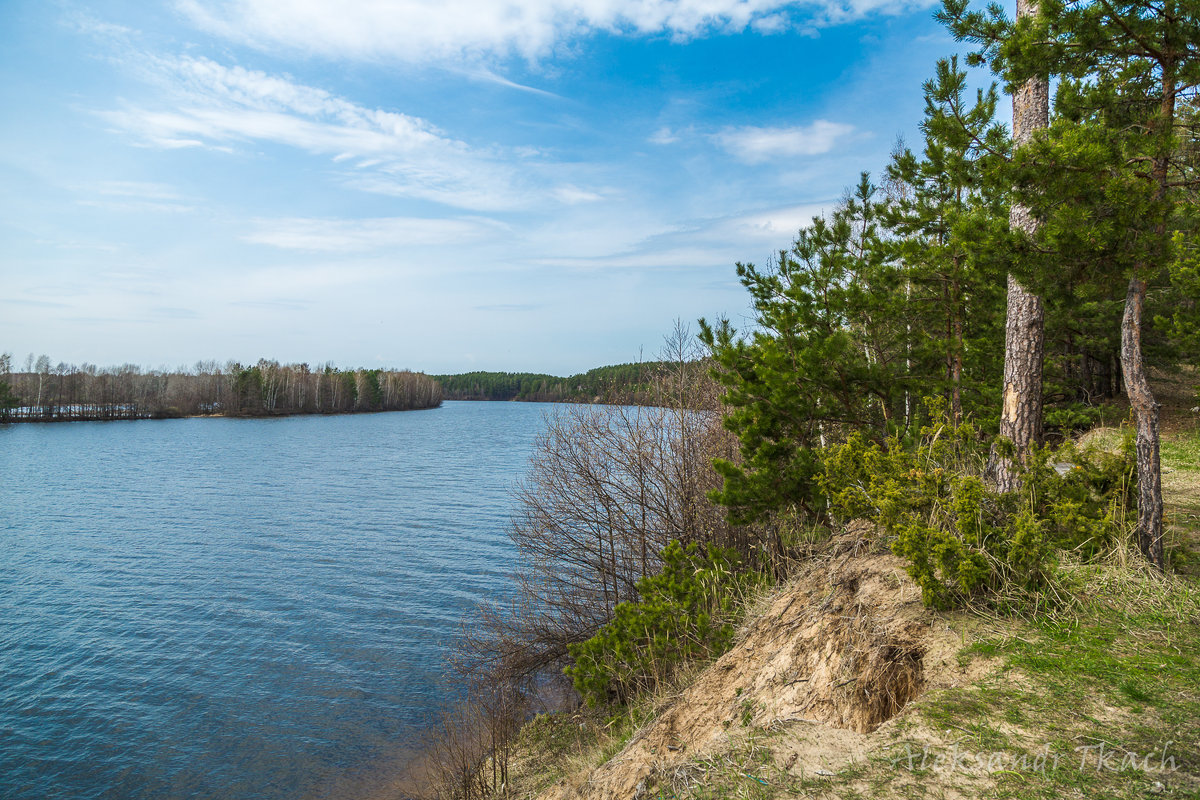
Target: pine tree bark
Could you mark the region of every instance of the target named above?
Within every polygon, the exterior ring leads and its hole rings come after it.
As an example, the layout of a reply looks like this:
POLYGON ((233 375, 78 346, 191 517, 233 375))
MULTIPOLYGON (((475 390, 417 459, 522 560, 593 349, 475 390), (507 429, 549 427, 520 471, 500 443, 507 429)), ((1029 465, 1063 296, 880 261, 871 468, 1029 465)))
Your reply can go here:
POLYGON ((1160 569, 1164 569, 1163 530, 1163 501, 1162 497, 1159 428, 1159 406, 1152 393, 1144 367, 1141 343, 1142 320, 1146 290, 1146 283, 1136 275, 1130 280, 1122 323, 1122 361, 1126 391, 1134 413, 1136 432, 1136 460, 1138 479, 1138 512, 1137 539, 1139 548, 1149 561, 1160 569))
POLYGON ((964 345, 963 339, 964 331, 964 324, 961 310, 956 307, 954 322, 955 352, 953 357, 951 411, 955 425, 961 424, 963 415, 962 402, 962 381, 964 345))
MULTIPOLYGON (((1137 539, 1140 550, 1150 562, 1161 570, 1165 568, 1159 425, 1159 405, 1154 398, 1146 372, 1141 340, 1146 284, 1141 276, 1147 272, 1147 265, 1138 265, 1129 283, 1122 324, 1121 363, 1125 387, 1134 414, 1136 434, 1136 459, 1138 479, 1138 514, 1137 539)), ((1157 125, 1168 129, 1174 124, 1177 89, 1176 83, 1175 62, 1168 59, 1162 63, 1161 79, 1162 95, 1160 114, 1157 125)), ((1154 160, 1153 177, 1158 185, 1157 198, 1160 202, 1167 197, 1170 154, 1160 152, 1154 160)), ((1155 228, 1156 239, 1164 241, 1168 232, 1164 219, 1155 228)))
MULTIPOLYGON (((1041 298, 1024 287, 1010 274, 1008 281, 1003 399, 999 434, 1012 442, 1018 458, 1023 458, 1030 448, 1042 440, 1042 386, 1044 339, 1044 308, 1041 298)), ((1046 78, 1037 77, 1029 80, 1015 92, 1012 99, 1014 148, 1018 148, 1031 140, 1035 131, 1047 127, 1049 114, 1049 87, 1046 78)), ((995 463, 996 483, 1000 491, 1013 491, 1020 485, 1016 464, 1001 456, 995 463)), ((1039 225, 1030 210, 1015 203, 1010 210, 1010 226, 1031 236, 1037 232, 1039 225)), ((1017 19, 1038 14, 1037 0, 1017 0, 1017 19)))

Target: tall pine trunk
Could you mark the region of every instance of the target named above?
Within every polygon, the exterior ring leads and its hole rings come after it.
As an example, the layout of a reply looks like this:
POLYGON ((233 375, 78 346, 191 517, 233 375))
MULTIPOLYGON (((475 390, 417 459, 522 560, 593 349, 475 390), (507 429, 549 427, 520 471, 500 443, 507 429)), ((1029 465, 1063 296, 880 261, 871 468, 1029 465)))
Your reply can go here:
POLYGON ((963 313, 956 287, 953 325, 954 331, 954 349, 952 371, 952 391, 951 404, 952 416, 956 425, 961 423, 963 414, 962 403, 962 383, 964 344, 964 326, 963 313))
MULTIPOLYGON (((1044 309, 1041 298, 1029 291, 1011 274, 1008 280, 1003 397, 1000 434, 1013 442, 1018 458, 1023 458, 1032 446, 1040 442, 1042 431, 1042 383, 1044 340, 1044 309)), ((1048 80, 1038 77, 1029 80, 1015 92, 1012 99, 1014 148, 1018 148, 1032 139, 1034 132, 1048 125, 1049 109, 1048 80)), ((1018 469, 1010 460, 1000 457, 995 462, 997 487, 1002 491, 1013 491, 1019 486, 1018 469)), ((1032 236, 1040 225, 1027 208, 1014 203, 1010 213, 1010 226, 1032 236)), ((1017 0, 1017 19, 1038 14, 1037 0, 1017 0)))
MULTIPOLYGON (((1165 567, 1163 540, 1163 504, 1161 484, 1159 421, 1159 406, 1153 395, 1146 372, 1141 340, 1146 289, 1144 274, 1148 272, 1147 265, 1138 265, 1129 283, 1122 323, 1121 360, 1124 382, 1134 415, 1136 434, 1136 459, 1138 478, 1138 512, 1137 539, 1140 550, 1150 562, 1160 569, 1165 567)), ((1174 124, 1176 99, 1175 62, 1165 58, 1161 64, 1162 97, 1158 125, 1169 131, 1174 124)), ((1169 163, 1171 155, 1169 151, 1156 154, 1152 175, 1158 185, 1157 200, 1166 199, 1169 187, 1169 163)), ((1156 227, 1155 232, 1159 241, 1165 240, 1167 229, 1165 218, 1156 227)))
POLYGON ((1164 568, 1163 533, 1163 504, 1161 486, 1161 477, 1158 405, 1151 391, 1145 370, 1141 344, 1142 320, 1147 285, 1136 273, 1129 284, 1122 324, 1122 347, 1121 354, 1126 390, 1134 413, 1136 432, 1136 460, 1138 479, 1138 512, 1137 539, 1139 548, 1149 561, 1160 569, 1164 568))

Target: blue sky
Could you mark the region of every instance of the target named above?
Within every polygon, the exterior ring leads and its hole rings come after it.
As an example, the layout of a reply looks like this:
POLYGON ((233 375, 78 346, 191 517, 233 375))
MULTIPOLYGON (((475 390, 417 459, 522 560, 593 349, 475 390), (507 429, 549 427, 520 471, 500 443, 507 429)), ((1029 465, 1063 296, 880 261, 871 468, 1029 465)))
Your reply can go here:
POLYGON ((568 373, 654 355, 676 318, 743 317, 748 303, 732 269, 736 260, 763 263, 864 170, 879 171, 899 134, 914 142, 923 107, 921 83, 956 46, 932 18, 933 6, 922 0, 360 0, 117 0, 94 2, 5 0, 0 17, 0 348, 21 364, 30 351, 58 361, 176 367, 202 359, 275 360, 454 372, 478 369, 568 373))

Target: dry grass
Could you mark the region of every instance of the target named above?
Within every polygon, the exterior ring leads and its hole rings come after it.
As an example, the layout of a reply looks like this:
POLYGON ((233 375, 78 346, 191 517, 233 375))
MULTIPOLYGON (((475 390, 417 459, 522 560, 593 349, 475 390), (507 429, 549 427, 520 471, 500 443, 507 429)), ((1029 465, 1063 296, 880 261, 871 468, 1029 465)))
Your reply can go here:
POLYGON ((732 649, 700 673, 686 688, 666 700, 617 753, 605 753, 580 774, 561 781, 542 797, 631 798, 646 792, 680 795, 686 785, 695 787, 700 797, 763 795, 766 765, 775 764, 772 742, 809 740, 808 756, 794 758, 786 768, 804 773, 844 764, 847 756, 924 691, 971 680, 975 675, 955 658, 962 645, 961 633, 947 626, 944 618, 925 608, 900 559, 886 551, 876 551, 854 531, 829 542, 824 553, 807 564, 790 582, 757 608, 754 622, 746 626, 732 649), (739 785, 729 794, 706 794, 698 787, 711 786, 718 775, 727 775, 739 785))
POLYGON ((1169 555, 1172 567, 1181 573, 1200 579, 1200 425, 1187 429, 1178 429, 1173 433, 1163 437, 1162 447, 1163 485, 1167 542, 1172 551, 1169 555))
MULTIPOLYGON (((1200 582, 1188 566, 1189 543, 1200 542, 1200 427, 1188 427, 1176 416, 1163 445, 1164 485, 1177 568, 1164 574, 1147 566, 1129 543, 1118 543, 1100 561, 1060 563, 1064 596, 1002 616, 992 608, 952 617, 927 611, 899 562, 879 570, 886 553, 872 553, 862 542, 832 544, 819 582, 802 576, 770 597, 756 598, 732 652, 648 706, 629 713, 556 768, 554 781, 541 783, 544 798, 839 798, 1127 798, 1200 796, 1200 582), (1174 770, 1100 769, 1079 762, 1102 746, 1120 754, 1174 758, 1174 770), (960 752, 1005 758, 1000 768, 980 763, 970 770, 947 770, 920 763, 920 756, 960 752), (939 637, 922 639, 911 624, 918 619, 939 637), (820 620, 841 620, 836 628, 822 628, 820 620)), ((1119 429, 1090 432, 1084 443, 1108 449, 1120 443, 1119 429)))
POLYGON ((964 663, 983 661, 994 666, 966 682, 925 693, 873 733, 830 740, 827 729, 807 721, 764 731, 753 745, 770 753, 770 760, 744 758, 745 748, 732 742, 720 759, 710 754, 692 765, 726 765, 702 770, 704 782, 673 793, 673 797, 968 798, 1083 798, 1200 797, 1200 588, 1188 578, 1162 574, 1114 555, 1100 564, 1069 566, 1081 595, 1077 605, 1026 619, 988 619, 958 657, 964 663), (822 769, 814 768, 814 755, 830 749, 840 747, 840 759, 826 751, 822 769), (956 752, 965 758, 959 768, 936 762, 956 752), (1118 756, 1099 769, 1099 747, 1118 756), (1138 754, 1140 767, 1132 768, 1129 753, 1138 754))
MULTIPOLYGON (((1064 565, 1079 600, 1073 605, 1022 618, 954 617, 956 629, 934 668, 936 653, 926 653, 925 690, 870 733, 835 726, 815 713, 787 713, 773 705, 794 675, 780 675, 771 654, 791 644, 777 634, 788 629, 791 609, 784 597, 799 587, 790 584, 763 610, 733 653, 734 667, 717 661, 687 686, 657 698, 652 718, 629 715, 613 725, 620 732, 577 749, 541 797, 622 798, 744 798, 751 800, 788 797, 861 798, 1083 798, 1200 797, 1200 596, 1200 585, 1185 576, 1161 574, 1115 551, 1100 563, 1064 565), (1095 769, 1099 746, 1121 755, 1172 756, 1177 770, 1095 769), (992 763, 975 760, 960 770, 934 766, 936 757, 958 752, 1002 760, 992 763), (724 715, 716 736, 703 741, 688 736, 704 728, 710 709, 724 715), (627 780, 610 783, 616 772, 627 780)), ((848 577, 849 562, 827 573, 827 587, 848 577)), ((829 604, 835 618, 852 616, 850 606, 829 604)), ((822 600, 815 596, 799 618, 811 618, 822 600)), ((924 611, 932 623, 944 626, 949 618, 924 611)), ((887 591, 896 596, 900 588, 888 581, 887 591)))
MULTIPOLYGON (((1162 481, 1165 510, 1166 541, 1169 559, 1177 572, 1200 578, 1200 417, 1187 410, 1176 409, 1171 413, 1164 412, 1164 420, 1172 419, 1170 426, 1165 424, 1161 442, 1162 481)), ((1120 428, 1107 427, 1091 430, 1080 439, 1080 444, 1114 453, 1120 446, 1123 434, 1120 428)))

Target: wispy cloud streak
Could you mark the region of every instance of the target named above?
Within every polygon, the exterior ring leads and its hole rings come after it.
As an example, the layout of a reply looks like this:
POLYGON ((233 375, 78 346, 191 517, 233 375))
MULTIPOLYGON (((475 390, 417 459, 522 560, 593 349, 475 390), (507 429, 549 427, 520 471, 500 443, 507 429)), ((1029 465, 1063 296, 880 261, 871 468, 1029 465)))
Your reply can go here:
POLYGON ((757 164, 780 158, 791 158, 827 154, 856 130, 852 125, 832 122, 825 120, 818 120, 809 125, 793 127, 742 127, 726 129, 712 136, 715 142, 744 163, 757 164))
POLYGON ((678 40, 753 30, 762 33, 778 33, 797 26, 811 26, 931 5, 930 0, 377 0, 371 3, 333 4, 316 0, 178 0, 178 6, 197 26, 221 36, 265 49, 289 48, 339 58, 382 59, 415 62, 479 60, 517 56, 531 61, 552 54, 574 38, 598 32, 632 35, 668 35, 678 40))
POLYGON ((540 188, 532 184, 521 163, 535 161, 537 154, 525 149, 514 153, 491 147, 474 147, 451 136, 425 119, 393 111, 366 107, 287 78, 235 66, 228 67, 206 58, 148 58, 146 72, 166 88, 171 110, 130 105, 101 115, 144 145, 163 148, 202 147, 232 149, 243 143, 262 142, 291 147, 315 155, 327 156, 345 171, 345 183, 368 190, 429 200, 460 208, 486 210, 519 208, 553 196, 553 186, 540 188))
POLYGON ((261 220, 257 230, 243 237, 246 241, 292 250, 339 253, 368 251, 392 248, 405 248, 476 243, 485 237, 493 237, 504 227, 491 220, 480 218, 446 219, 411 218, 377 218, 340 220, 318 219, 261 220))

